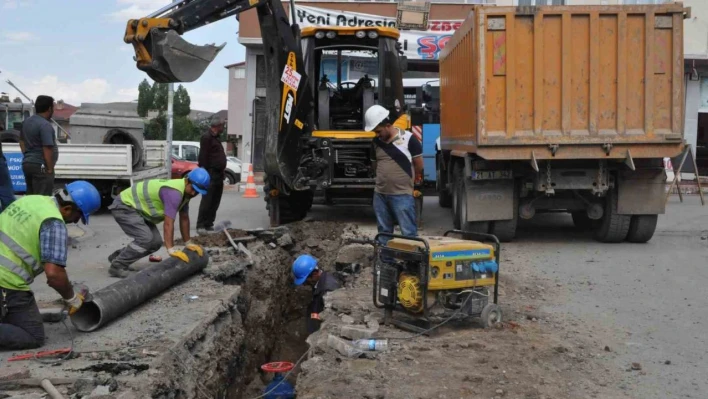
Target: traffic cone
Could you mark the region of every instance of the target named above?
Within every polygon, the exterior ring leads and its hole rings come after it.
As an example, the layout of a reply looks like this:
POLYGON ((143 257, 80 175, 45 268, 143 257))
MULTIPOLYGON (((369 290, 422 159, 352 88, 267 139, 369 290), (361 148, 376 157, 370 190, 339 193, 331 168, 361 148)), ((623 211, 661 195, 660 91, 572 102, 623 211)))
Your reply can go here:
POLYGON ((243 193, 243 198, 260 198, 256 190, 256 186, 254 180, 253 169, 252 164, 249 164, 249 173, 247 178, 246 187, 244 194, 243 193))

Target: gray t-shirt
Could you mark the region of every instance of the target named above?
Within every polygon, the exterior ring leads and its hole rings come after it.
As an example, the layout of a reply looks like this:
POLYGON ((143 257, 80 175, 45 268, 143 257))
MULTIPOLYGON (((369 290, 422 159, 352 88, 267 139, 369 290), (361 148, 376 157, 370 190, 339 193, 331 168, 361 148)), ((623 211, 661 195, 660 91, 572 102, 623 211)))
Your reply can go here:
POLYGON ((55 165, 58 159, 58 149, 55 137, 54 129, 49 121, 43 117, 38 115, 33 115, 24 121, 22 125, 21 138, 24 142, 25 146, 25 150, 23 162, 30 163, 44 164, 43 146, 53 146, 53 161, 55 165))

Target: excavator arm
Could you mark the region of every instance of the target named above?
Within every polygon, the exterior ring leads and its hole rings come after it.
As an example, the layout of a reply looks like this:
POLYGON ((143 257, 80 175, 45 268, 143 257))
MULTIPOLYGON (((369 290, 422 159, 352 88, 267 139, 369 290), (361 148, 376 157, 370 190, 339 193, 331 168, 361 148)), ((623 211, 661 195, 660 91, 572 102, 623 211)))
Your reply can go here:
POLYGON ((199 78, 225 45, 211 45, 199 46, 188 43, 180 36, 187 32, 253 8, 257 10, 262 37, 266 67, 266 105, 268 112, 265 122, 266 135, 264 168, 272 187, 285 194, 291 191, 300 160, 299 141, 304 132, 312 129, 307 123, 307 117, 312 108, 312 95, 305 70, 297 25, 291 26, 281 0, 181 0, 171 4, 146 17, 128 21, 124 37, 125 42, 134 46, 137 67, 148 74, 154 81, 162 83, 191 82, 199 78))

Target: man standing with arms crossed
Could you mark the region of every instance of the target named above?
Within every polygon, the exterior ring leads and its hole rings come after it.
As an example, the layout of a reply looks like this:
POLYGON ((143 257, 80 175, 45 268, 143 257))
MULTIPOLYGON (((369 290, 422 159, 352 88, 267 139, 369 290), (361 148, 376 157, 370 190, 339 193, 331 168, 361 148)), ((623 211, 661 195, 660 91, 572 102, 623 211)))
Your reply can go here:
POLYGON ((373 150, 375 157, 372 161, 376 176, 375 190, 373 204, 379 233, 393 233, 396 221, 404 236, 417 236, 417 226, 415 202, 413 195, 414 189, 414 176, 416 182, 421 182, 423 169, 422 148, 420 141, 409 132, 393 126, 395 119, 388 110, 379 105, 373 105, 365 112, 365 130, 375 132, 377 136, 373 141, 373 150))
POLYGON ((198 163, 199 167, 206 169, 209 173, 211 181, 206 195, 202 197, 198 213, 197 226, 196 224, 198 234, 203 234, 212 232, 216 216, 220 203, 223 192, 226 164, 227 164, 226 155, 219 138, 224 130, 225 121, 221 119, 217 114, 212 119, 210 129, 202 135, 200 142, 200 151, 198 159, 198 163))
POLYGON ((26 195, 34 194, 48 196, 52 194, 54 187, 54 168, 58 158, 58 149, 55 136, 55 132, 50 120, 53 114, 54 106, 54 100, 51 96, 41 95, 36 98, 34 106, 36 114, 23 121, 20 139, 20 144, 23 154, 23 171, 27 186, 26 195))

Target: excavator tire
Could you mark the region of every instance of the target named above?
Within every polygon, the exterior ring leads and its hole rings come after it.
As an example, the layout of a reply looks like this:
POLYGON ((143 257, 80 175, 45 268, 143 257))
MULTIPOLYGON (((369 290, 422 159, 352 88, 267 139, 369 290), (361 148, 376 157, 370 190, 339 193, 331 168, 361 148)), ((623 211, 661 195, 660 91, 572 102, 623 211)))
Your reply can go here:
MULTIPOLYGON (((297 191, 288 196, 280 196, 279 201, 280 213, 279 211, 280 220, 273 223, 276 226, 295 222, 304 219, 311 207, 313 202, 314 194, 310 191, 297 191)), ((266 206, 270 218, 272 216, 274 202, 272 202, 267 194, 270 190, 270 185, 264 187, 266 206)))

